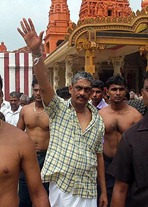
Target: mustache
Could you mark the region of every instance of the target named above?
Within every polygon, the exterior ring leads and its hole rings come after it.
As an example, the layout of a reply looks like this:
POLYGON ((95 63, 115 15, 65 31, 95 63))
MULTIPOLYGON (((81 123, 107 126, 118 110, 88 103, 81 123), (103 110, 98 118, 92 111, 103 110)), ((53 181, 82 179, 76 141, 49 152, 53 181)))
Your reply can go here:
POLYGON ((84 95, 81 95, 77 96, 77 99, 80 99, 78 98, 86 100, 86 97, 84 95))

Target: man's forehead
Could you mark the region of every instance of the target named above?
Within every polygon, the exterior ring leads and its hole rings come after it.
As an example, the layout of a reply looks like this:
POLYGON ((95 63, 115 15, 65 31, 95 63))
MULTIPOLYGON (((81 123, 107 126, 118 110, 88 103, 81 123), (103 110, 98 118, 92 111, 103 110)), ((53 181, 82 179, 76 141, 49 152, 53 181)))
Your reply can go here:
POLYGON ((126 88, 125 85, 121 85, 114 84, 110 85, 109 89, 110 88, 126 88))
POLYGON ((90 87, 91 83, 89 80, 85 79, 81 79, 77 80, 74 84, 75 85, 87 86, 86 85, 88 86, 89 85, 90 87))
POLYGON ((98 87, 93 87, 92 90, 97 91, 102 91, 102 89, 98 87))
POLYGON ((20 99, 15 96, 10 96, 10 100, 18 100, 20 99))
POLYGON ((39 84, 35 84, 33 88, 38 88, 39 90, 39 84))
POLYGON ((148 80, 147 78, 144 82, 144 86, 148 86, 148 80))

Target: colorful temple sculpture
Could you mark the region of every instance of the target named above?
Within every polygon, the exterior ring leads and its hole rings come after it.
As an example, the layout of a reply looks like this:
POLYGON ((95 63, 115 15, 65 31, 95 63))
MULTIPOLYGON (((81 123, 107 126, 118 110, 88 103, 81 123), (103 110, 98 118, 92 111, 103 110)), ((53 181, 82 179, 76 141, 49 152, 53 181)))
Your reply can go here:
MULTIPOLYGON (((141 83, 143 74, 148 68, 147 64, 148 60, 148 0, 143 0, 139 9, 136 13, 132 11, 128 0, 82 0, 77 24, 71 22, 69 18, 69 12, 66 0, 57 1, 53 0, 52 3, 49 14, 49 24, 46 31, 47 36, 53 33, 50 31, 51 19, 53 23, 54 15, 57 22, 58 15, 60 19, 60 14, 66 7, 67 19, 67 29, 65 32, 65 38, 61 45, 57 45, 58 38, 56 44, 57 46, 55 50, 50 53, 45 60, 46 65, 50 74, 51 80, 55 89, 59 87, 68 86, 74 73, 80 70, 84 70, 90 72, 95 78, 99 78, 104 81, 114 74, 122 74, 128 81, 128 85, 129 89, 134 88, 139 91, 143 83, 141 83), (55 9, 60 1, 59 15, 53 11, 53 5, 55 9)), ((47 44, 47 52, 48 50, 48 45, 52 44, 52 41, 47 44)))

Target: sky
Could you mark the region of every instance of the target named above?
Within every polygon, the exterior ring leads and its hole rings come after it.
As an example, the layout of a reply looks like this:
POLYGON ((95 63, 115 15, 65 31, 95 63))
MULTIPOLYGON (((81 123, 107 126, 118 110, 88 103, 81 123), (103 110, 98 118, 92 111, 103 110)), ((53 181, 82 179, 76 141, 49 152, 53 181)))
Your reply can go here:
MULTIPOLYGON (((0 14, 1 18, 0 25, 0 42, 4 42, 6 46, 8 51, 13 51, 25 46, 26 45, 23 39, 17 31, 17 27, 20 27, 20 21, 23 17, 28 18, 30 17, 33 21, 38 34, 41 31, 46 31, 47 26, 48 22, 48 16, 50 8, 51 2, 51 0, 0 0, 0 14)), ((67 0, 68 5, 70 12, 71 20, 76 23, 78 21, 79 15, 80 6, 82 1, 80 0, 67 0)), ((130 5, 134 12, 135 11, 141 8, 141 0, 130 0, 130 5)))

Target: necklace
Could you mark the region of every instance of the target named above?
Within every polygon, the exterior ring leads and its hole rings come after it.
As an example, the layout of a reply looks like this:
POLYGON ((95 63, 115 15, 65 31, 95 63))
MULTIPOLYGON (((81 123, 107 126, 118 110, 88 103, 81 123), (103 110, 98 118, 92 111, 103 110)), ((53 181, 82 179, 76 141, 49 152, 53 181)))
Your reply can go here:
POLYGON ((45 109, 41 110, 43 111, 38 111, 36 110, 35 101, 34 104, 34 109, 33 107, 34 112, 39 113, 39 114, 45 112, 45 109))

